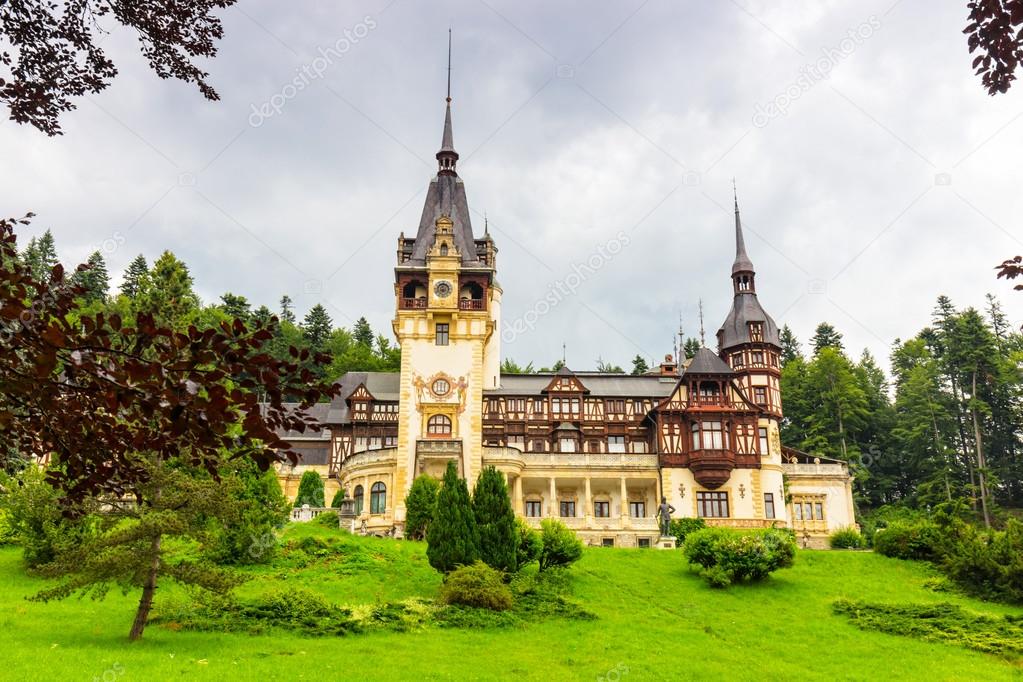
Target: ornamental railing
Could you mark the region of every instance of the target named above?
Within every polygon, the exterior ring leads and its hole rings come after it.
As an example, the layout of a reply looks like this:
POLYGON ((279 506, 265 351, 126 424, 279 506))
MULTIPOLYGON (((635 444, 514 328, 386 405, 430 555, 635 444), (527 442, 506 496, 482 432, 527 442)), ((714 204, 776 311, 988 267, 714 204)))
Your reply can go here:
POLYGON ((428 307, 428 299, 425 297, 420 297, 416 298, 401 298, 400 309, 424 309, 428 307))
POLYGON ((525 452, 520 456, 525 465, 554 466, 617 466, 653 468, 658 467, 658 458, 656 454, 609 453, 547 453, 525 452))
POLYGON ((482 299, 459 299, 459 309, 464 310, 485 310, 485 301, 482 299))

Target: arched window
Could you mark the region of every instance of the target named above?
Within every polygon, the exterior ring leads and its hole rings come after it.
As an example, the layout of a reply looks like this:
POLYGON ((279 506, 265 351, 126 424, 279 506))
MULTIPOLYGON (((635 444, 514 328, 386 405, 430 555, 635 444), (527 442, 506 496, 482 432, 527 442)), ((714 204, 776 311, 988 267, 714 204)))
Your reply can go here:
POLYGON ((448 247, 447 243, 442 243, 440 249, 440 255, 443 256, 447 256, 448 254, 448 247))
POLYGON ((429 436, 443 436, 450 435, 452 431, 452 424, 450 418, 444 415, 435 415, 430 417, 427 423, 427 432, 429 436))
POLYGON ((361 514, 363 510, 364 496, 364 490, 363 486, 359 485, 355 487, 354 492, 355 511, 356 515, 361 514))
POLYGON ((384 483, 380 482, 375 482, 371 488, 371 507, 370 512, 374 514, 384 513, 386 506, 386 487, 384 483))

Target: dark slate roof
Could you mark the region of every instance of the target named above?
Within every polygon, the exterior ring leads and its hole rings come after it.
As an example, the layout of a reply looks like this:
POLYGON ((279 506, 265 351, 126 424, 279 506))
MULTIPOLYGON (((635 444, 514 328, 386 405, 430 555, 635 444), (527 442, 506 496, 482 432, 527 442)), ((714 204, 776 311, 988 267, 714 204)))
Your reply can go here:
POLYGON ((348 423, 348 406, 346 401, 353 391, 361 384, 365 385, 370 394, 378 401, 398 402, 400 390, 400 374, 396 372, 348 372, 339 379, 338 383, 341 387, 339 394, 330 402, 324 423, 348 423))
POLYGON ((748 322, 762 322, 764 327, 764 342, 780 347, 780 339, 778 327, 774 321, 763 309, 754 293, 750 292, 740 292, 735 295, 732 308, 718 333, 719 349, 724 350, 743 344, 751 342, 748 322))
MULTIPOLYGON (((677 376, 661 377, 657 376, 575 372, 574 377, 590 390, 590 397, 608 397, 651 398, 660 399, 669 396, 678 380, 677 376)), ((501 374, 500 387, 495 389, 484 389, 483 394, 487 397, 512 396, 541 396, 543 391, 558 373, 543 373, 541 374, 501 374)))
MULTIPOLYGON (((300 441, 329 441, 330 435, 326 429, 322 430, 316 430, 308 429, 302 433, 289 430, 277 432, 280 437, 293 443, 294 444, 300 441)), ((325 423, 330 405, 329 403, 318 403, 309 408, 306 413, 321 423, 325 423)), ((284 403, 284 407, 290 411, 297 410, 299 403, 289 403, 284 403)))
POLYGON ((724 375, 730 375, 734 373, 731 367, 726 363, 712 351, 705 347, 701 347, 695 354, 682 374, 683 377, 691 375, 703 374, 724 375))
POLYGON ((754 269, 753 265, 746 252, 741 224, 739 211, 736 198, 735 207, 736 254, 732 269, 733 275, 739 272, 752 272, 754 269))

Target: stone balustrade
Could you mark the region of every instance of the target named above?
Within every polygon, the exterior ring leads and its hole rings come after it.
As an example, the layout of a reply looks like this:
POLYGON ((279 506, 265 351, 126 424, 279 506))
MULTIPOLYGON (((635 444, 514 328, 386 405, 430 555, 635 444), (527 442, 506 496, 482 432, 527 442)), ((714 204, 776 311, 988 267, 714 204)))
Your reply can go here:
POLYGON ((785 474, 796 475, 840 476, 844 477, 848 475, 848 466, 844 463, 783 463, 782 467, 785 474))

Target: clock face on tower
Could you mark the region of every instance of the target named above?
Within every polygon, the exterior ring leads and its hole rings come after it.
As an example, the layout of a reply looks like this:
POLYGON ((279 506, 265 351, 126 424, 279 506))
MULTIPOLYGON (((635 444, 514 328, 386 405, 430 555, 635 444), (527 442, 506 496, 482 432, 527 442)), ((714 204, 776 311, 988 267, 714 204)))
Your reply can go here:
POLYGON ((446 298, 452 293, 452 286, 450 282, 442 280, 436 282, 434 286, 434 293, 439 298, 446 298))

